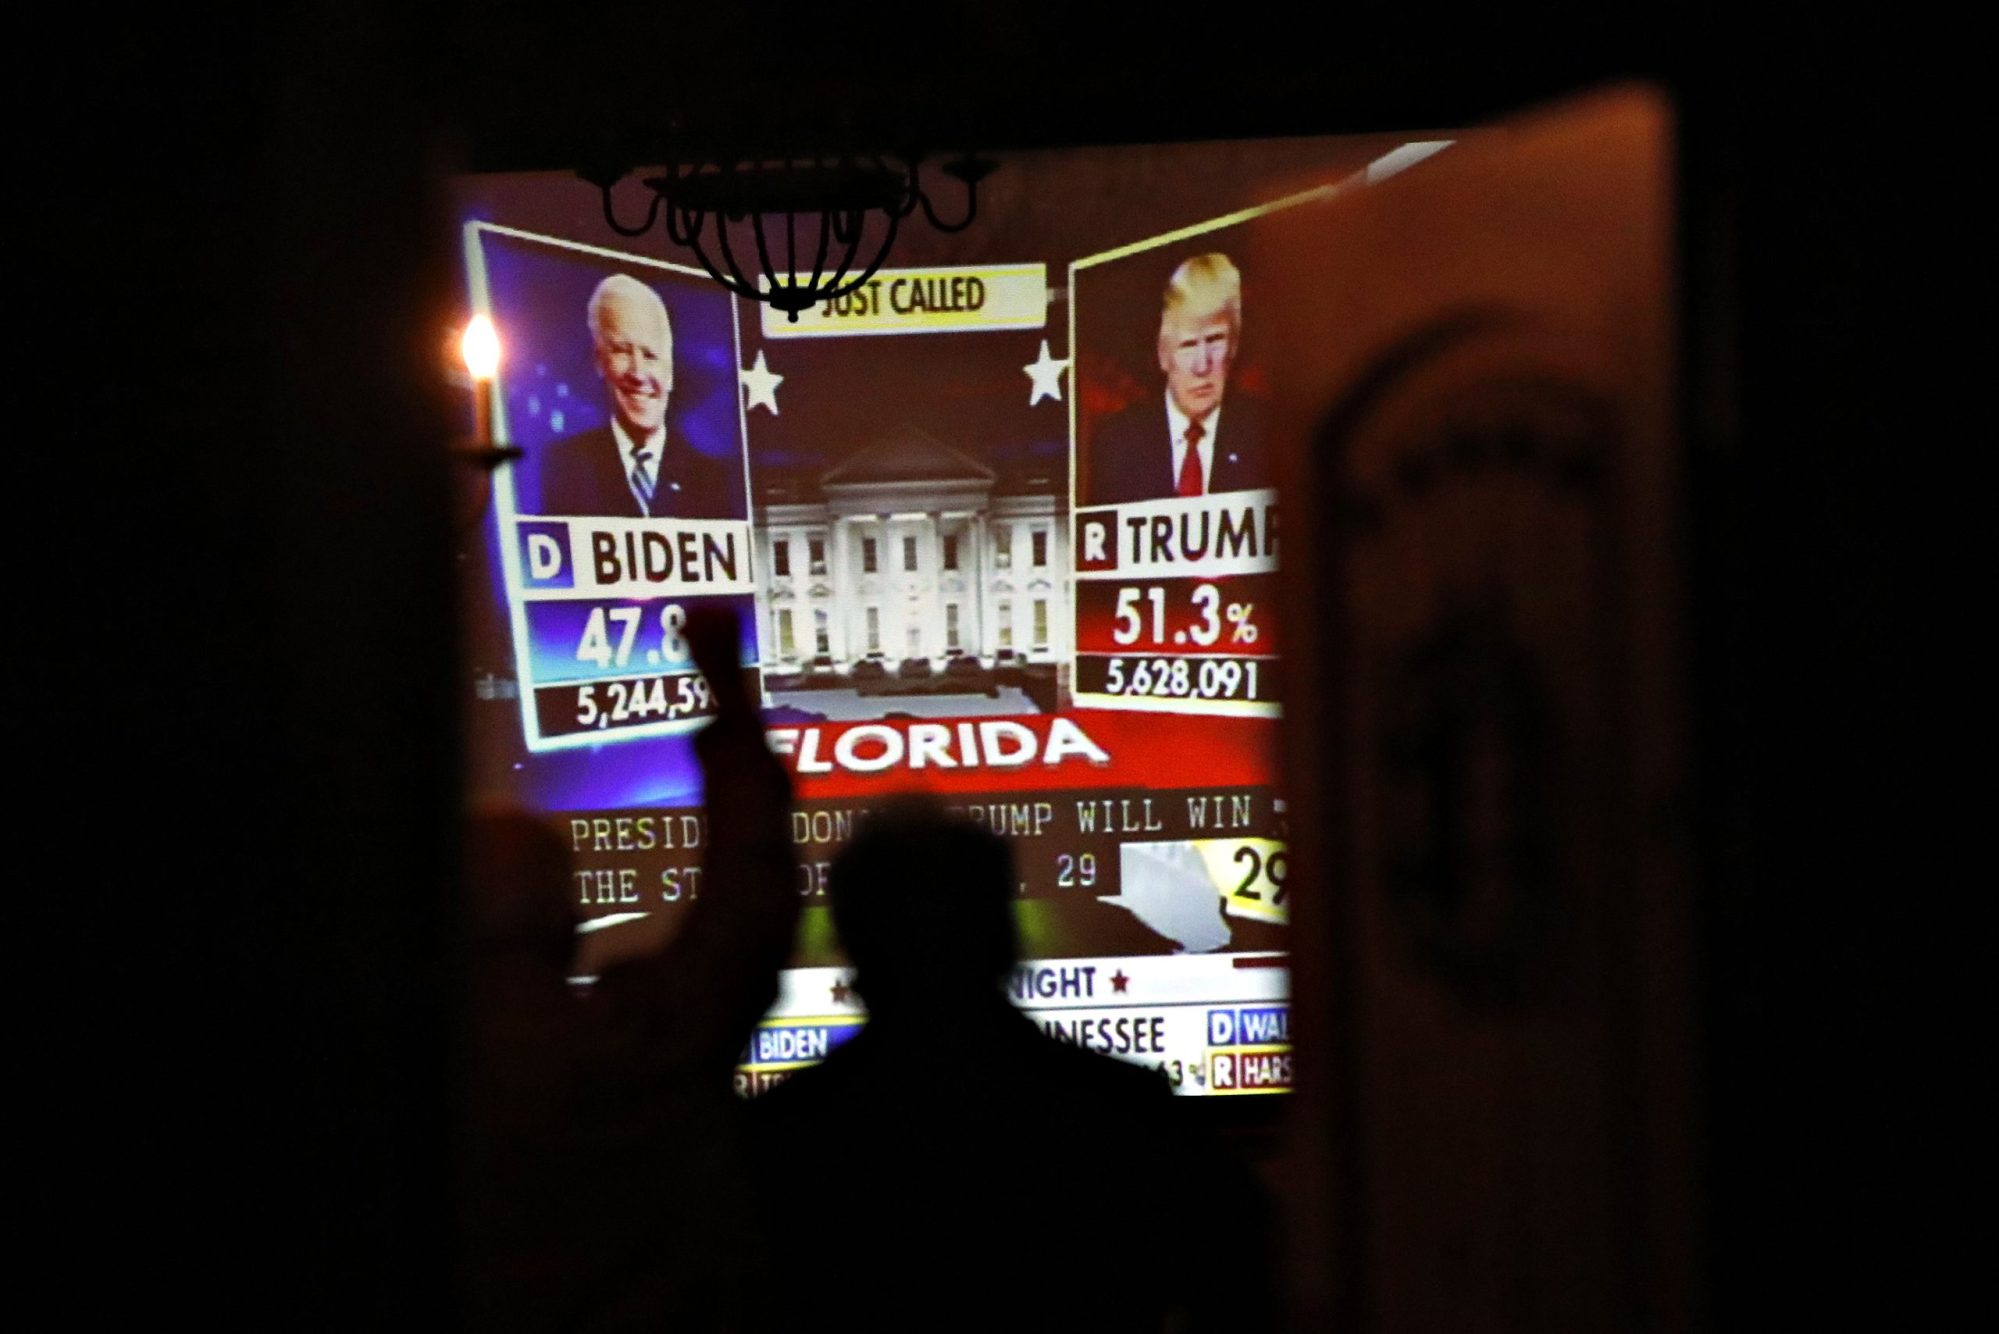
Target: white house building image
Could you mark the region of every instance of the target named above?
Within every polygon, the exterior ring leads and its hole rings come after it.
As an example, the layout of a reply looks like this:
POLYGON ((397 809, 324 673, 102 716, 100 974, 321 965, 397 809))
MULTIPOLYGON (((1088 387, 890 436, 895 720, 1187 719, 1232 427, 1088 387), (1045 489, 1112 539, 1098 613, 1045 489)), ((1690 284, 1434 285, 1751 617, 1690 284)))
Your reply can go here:
POLYGON ((820 475, 815 494, 768 494, 758 506, 759 640, 765 672, 778 675, 825 673, 906 680, 929 672, 971 680, 974 666, 990 669, 1067 661, 1071 628, 1066 485, 1061 475, 1005 485, 993 468, 907 424, 820 475))

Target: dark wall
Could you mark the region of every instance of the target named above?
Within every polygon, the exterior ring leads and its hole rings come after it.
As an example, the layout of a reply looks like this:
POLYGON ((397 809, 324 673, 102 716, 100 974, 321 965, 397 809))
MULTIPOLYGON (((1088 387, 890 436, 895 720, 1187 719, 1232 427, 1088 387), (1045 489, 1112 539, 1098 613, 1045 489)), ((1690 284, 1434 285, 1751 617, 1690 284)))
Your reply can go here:
POLYGON ((1919 175, 1894 129, 1897 102, 1877 77, 1891 57, 1868 35, 1803 18, 1786 26, 1783 43, 1721 46, 1687 79, 1688 423, 1695 744, 1703 901, 1712 1287, 1730 1323, 1746 1326, 1818 1312, 1851 1320, 1910 1316, 1925 1298, 1903 1269, 1926 1230, 1907 1221, 1901 1196, 1914 1178, 1908 1138, 1936 1075, 1914 1064, 1908 996, 1916 942, 1942 861, 1914 833, 1929 765, 1918 712, 1950 705, 1913 629, 1911 515, 1928 501, 1939 431, 1935 370, 1915 367, 1916 262, 1931 205, 1887 180, 1919 175))
POLYGON ((422 33, 361 6, 294 16, 187 17, 171 37, 108 23, 42 55, 36 135, 59 159, 27 178, 50 232, 23 275, 50 297, 36 454, 63 463, 69 481, 16 492, 15 505, 62 537, 65 589, 35 677, 61 679, 17 714, 46 746, 27 784, 57 807, 38 845, 60 849, 71 890, 34 953, 53 965, 29 1017, 55 1073, 20 1083, 46 1097, 62 1140, 40 1139, 25 1159, 54 1267, 28 1266, 77 1317, 113 1308, 294 1329, 439 1325, 447 1320, 448 996, 456 757, 445 442, 455 425, 439 371, 438 340, 454 321, 446 231, 432 211, 442 167, 422 33))

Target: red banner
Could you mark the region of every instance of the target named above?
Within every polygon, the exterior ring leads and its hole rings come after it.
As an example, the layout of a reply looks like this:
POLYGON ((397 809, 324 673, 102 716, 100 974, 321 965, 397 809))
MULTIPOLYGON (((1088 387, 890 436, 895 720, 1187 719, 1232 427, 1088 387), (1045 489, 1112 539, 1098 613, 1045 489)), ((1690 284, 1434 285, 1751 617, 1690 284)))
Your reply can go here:
POLYGON ((870 796, 892 789, 947 793, 1076 790, 1108 787, 1257 785, 1275 783, 1278 720, 1079 710, 1061 714, 841 723, 821 722, 770 728, 771 743, 793 772, 801 799, 870 796))
POLYGON ((1135 578, 1128 580, 1076 580, 1076 651, 1112 654, 1205 654, 1256 656, 1277 656, 1275 574, 1253 574, 1215 577, 1135 578))

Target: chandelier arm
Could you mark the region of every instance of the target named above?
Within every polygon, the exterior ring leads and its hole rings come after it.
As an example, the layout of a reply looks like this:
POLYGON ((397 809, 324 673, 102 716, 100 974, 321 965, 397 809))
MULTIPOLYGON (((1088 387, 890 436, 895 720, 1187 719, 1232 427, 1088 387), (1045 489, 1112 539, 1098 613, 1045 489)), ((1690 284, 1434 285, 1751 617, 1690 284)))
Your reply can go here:
POLYGON ((650 229, 657 217, 663 196, 658 191, 654 192, 644 221, 637 227, 627 227, 618 220, 613 202, 611 184, 600 185, 603 212, 607 224, 617 233, 628 238, 640 236, 650 229))
POLYGON ((699 250, 699 236, 706 217, 706 210, 670 205, 667 212, 666 229, 670 240, 683 247, 699 250))
POLYGON ((851 270, 858 251, 862 234, 857 230, 852 237, 842 240, 845 251, 830 279, 821 288, 815 276, 815 288, 827 292, 839 291, 844 292, 853 289, 840 287, 851 270))
POLYGON ((963 231, 975 220, 977 213, 977 186, 975 182, 967 182, 965 187, 967 196, 965 216, 954 224, 948 224, 940 220, 927 195, 919 194, 920 203, 929 222, 936 230, 949 234, 963 231))
POLYGON ((848 208, 840 210, 839 217, 845 220, 845 226, 836 225, 836 237, 844 241, 849 239, 847 233, 851 231, 851 238, 856 244, 865 232, 866 224, 866 210, 862 208, 848 208))
MULTIPOLYGON (((681 240, 677 242, 693 251, 694 256, 711 278, 727 290, 739 296, 753 300, 761 299, 756 292, 741 285, 739 276, 734 280, 720 271, 705 250, 699 243, 700 220, 706 215, 701 211, 693 209, 692 214, 696 221, 686 240, 681 240)), ((718 231, 726 237, 726 222, 718 217, 718 231)))
MULTIPOLYGON (((764 213, 751 214, 753 231, 760 261, 773 293, 781 287, 772 264, 764 230, 764 213)), ((795 270, 787 270, 784 290, 796 293, 797 285, 795 270)))
POLYGON ((723 258, 736 281, 735 290, 748 293, 754 299, 763 300, 757 289, 744 275, 740 265, 734 254, 732 245, 729 239, 729 227, 725 217, 717 216, 717 237, 723 258))
POLYGON ((831 235, 830 219, 822 212, 817 233, 817 244, 813 270, 812 285, 816 290, 824 273, 831 235))
POLYGON ((699 245, 691 246, 697 259, 713 280, 732 293, 750 300, 761 300, 759 294, 752 290, 747 290, 718 269, 699 245))
MULTIPOLYGON (((910 216, 924 199, 920 186, 920 165, 917 159, 905 159, 901 172, 904 182, 902 195, 891 211, 893 216, 899 219, 910 216)), ((885 158, 878 155, 877 162, 883 169, 887 169, 885 158)))
MULTIPOLYGON (((850 294, 869 281, 884 263, 893 245, 899 226, 899 218, 889 213, 886 217, 888 233, 873 259, 859 276, 842 286, 837 284, 825 293, 825 299, 831 299, 850 294)), ((857 235, 856 246, 859 239, 857 235)))

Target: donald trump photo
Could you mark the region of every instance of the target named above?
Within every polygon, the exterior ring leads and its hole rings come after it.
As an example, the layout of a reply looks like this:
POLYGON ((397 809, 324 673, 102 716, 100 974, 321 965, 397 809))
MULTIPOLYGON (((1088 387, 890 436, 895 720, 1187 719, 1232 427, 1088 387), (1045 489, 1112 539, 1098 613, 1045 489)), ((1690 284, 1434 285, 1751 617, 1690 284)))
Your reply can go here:
POLYGON ((1146 399, 1098 423, 1089 447, 1085 504, 1113 504, 1261 488, 1271 484, 1261 431, 1248 405, 1228 403, 1229 382, 1239 346, 1242 326, 1241 275, 1227 255, 1210 252, 1187 259, 1175 269, 1164 290, 1156 346, 1157 362, 1164 381, 1160 397, 1146 399))

